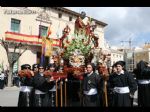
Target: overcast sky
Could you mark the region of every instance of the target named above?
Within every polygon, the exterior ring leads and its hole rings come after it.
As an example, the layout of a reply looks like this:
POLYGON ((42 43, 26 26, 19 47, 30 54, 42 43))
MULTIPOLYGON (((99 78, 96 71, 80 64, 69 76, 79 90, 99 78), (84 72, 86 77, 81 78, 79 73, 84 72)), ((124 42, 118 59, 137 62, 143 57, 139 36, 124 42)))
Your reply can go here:
POLYGON ((108 42, 110 46, 120 46, 129 47, 129 43, 125 42, 121 44, 120 40, 121 41, 129 41, 130 38, 132 42, 132 47, 136 47, 137 46, 141 47, 145 42, 150 42, 150 8, 148 7, 65 7, 67 8, 77 12, 80 13, 81 11, 85 11, 87 15, 88 16, 92 17, 98 20, 108 24, 105 28, 105 38, 108 42))

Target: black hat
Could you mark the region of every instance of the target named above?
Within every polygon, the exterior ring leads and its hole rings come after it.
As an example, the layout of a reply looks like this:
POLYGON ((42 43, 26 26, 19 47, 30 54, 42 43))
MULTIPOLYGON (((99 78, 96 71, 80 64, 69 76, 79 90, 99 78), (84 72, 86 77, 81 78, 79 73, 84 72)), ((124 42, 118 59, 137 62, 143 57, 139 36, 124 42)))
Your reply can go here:
POLYGON ((27 68, 31 70, 31 66, 28 64, 24 64, 21 66, 21 70, 27 69, 27 68))
POLYGON ((112 66, 112 67, 116 67, 116 63, 115 62, 112 66))
POLYGON ((145 68, 146 68, 146 64, 147 65, 145 61, 142 60, 137 63, 137 67, 138 71, 142 72, 141 71, 145 68))
POLYGON ((120 65, 123 67, 125 66, 125 61, 117 61, 115 64, 115 66, 120 65))
POLYGON ((46 67, 42 64, 39 64, 38 68, 42 67, 44 68, 46 67))
POLYGON ((37 68, 38 68, 39 64, 33 64, 32 67, 32 69, 37 68))
POLYGON ((54 67, 55 68, 56 67, 55 64, 51 63, 48 65, 48 68, 54 67))

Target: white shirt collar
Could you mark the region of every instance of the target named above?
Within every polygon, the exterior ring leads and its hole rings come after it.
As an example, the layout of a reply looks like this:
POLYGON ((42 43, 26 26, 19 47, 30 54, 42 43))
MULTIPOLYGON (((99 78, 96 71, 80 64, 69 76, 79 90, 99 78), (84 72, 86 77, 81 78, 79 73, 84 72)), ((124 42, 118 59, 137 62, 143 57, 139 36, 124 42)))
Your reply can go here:
POLYGON ((116 74, 119 75, 124 74, 124 70, 123 70, 119 73, 116 74))
POLYGON ((44 74, 42 73, 39 74, 42 76, 44 76, 44 74))
POLYGON ((92 72, 87 74, 88 78, 93 72, 92 70, 92 72))

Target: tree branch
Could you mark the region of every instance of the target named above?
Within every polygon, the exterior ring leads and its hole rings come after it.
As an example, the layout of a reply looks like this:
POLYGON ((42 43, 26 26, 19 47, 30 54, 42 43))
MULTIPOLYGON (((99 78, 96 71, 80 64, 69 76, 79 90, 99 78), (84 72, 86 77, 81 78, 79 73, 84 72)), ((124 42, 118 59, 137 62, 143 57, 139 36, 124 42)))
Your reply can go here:
MULTIPOLYGON (((7 58, 8 57, 10 57, 8 55, 9 51, 8 47, 9 49, 9 43, 4 41, 3 39, 4 38, 0 39, 1 44, 4 48, 6 51, 7 58)), ((10 62, 10 59, 8 58, 8 62, 10 62)))
POLYGON ((27 46, 22 53, 20 53, 16 59, 12 61, 12 64, 14 64, 20 57, 27 49, 27 46))
POLYGON ((8 50, 8 43, 7 43, 2 39, 0 39, 2 45, 5 49, 7 53, 8 50))

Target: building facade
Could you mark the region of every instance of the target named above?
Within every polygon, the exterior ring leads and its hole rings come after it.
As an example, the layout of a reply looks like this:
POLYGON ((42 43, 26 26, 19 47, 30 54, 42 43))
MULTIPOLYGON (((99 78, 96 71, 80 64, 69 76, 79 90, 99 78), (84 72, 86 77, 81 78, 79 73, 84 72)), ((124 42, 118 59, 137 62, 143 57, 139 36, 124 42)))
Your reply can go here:
POLYGON ((117 62, 118 61, 124 61, 124 53, 118 50, 111 49, 110 52, 111 50, 111 57, 110 62, 111 60, 111 66, 117 62))
MULTIPOLYGON (((71 30, 71 34, 75 33, 74 32, 74 26, 76 18, 81 14, 78 13, 65 8, 59 7, 7 7, 0 7, 0 22, 1 20, 0 29, 1 27, 0 34, 0 39, 4 39, 5 41, 12 42, 20 43, 25 45, 28 49, 23 53, 19 59, 15 64, 14 68, 15 70, 19 70, 21 65, 26 63, 31 65, 35 63, 39 63, 40 62, 41 54, 41 45, 42 41, 41 36, 46 36, 49 26, 51 26, 51 33, 50 38, 54 39, 53 40, 52 47, 53 45, 53 50, 55 51, 59 49, 60 39, 61 38, 63 29, 68 25, 71 30)), ((98 35, 99 39, 99 44, 98 48, 104 48, 104 29, 107 24, 102 22, 95 19, 93 19, 98 27, 95 29, 95 33, 98 35)), ((0 64, 2 64, 5 70, 9 68, 9 66, 5 49, 0 45, 1 56, 0 59, 0 64)), ((25 48, 21 48, 16 50, 18 53, 23 51, 24 49, 25 48)), ((14 49, 10 45, 9 49, 12 53, 14 49)), ((49 62, 49 57, 45 57, 47 61, 48 64, 49 62)))
POLYGON ((133 71, 135 67, 134 65, 135 65, 134 51, 135 50, 125 49, 124 50, 124 60, 126 63, 126 65, 125 66, 127 71, 132 72, 133 72, 133 71))
POLYGON ((146 49, 136 50, 134 53, 134 54, 135 65, 134 65, 136 68, 136 64, 140 61, 142 60, 148 62, 150 61, 150 48, 146 49))

